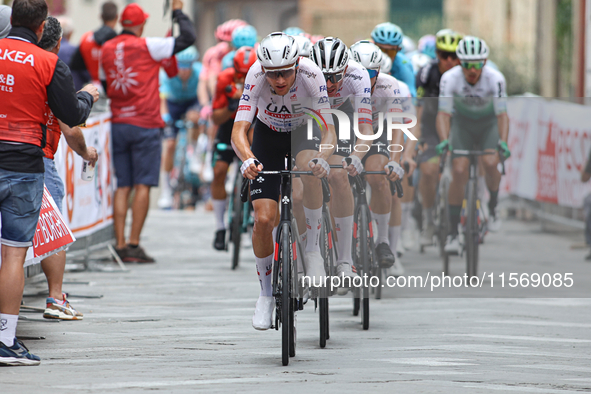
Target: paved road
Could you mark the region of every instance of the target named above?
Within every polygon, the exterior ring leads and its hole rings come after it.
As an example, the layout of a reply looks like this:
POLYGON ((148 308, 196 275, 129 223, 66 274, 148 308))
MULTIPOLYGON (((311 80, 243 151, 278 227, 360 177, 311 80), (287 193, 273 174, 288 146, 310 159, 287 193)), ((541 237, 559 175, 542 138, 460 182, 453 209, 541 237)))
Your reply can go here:
MULTIPOLYGON (((51 323, 20 321, 18 336, 46 336, 46 340, 26 341, 30 349, 43 359, 40 367, 0 368, 1 393, 90 392, 192 392, 199 390, 211 392, 340 392, 485 393, 507 392, 556 393, 591 391, 591 298, 468 298, 463 288, 428 299, 421 290, 384 289, 384 299, 371 302, 371 330, 362 331, 359 318, 352 316, 350 297, 331 298, 331 338, 325 350, 318 347, 318 316, 311 307, 298 314, 298 351, 288 367, 281 367, 279 331, 257 332, 249 325, 258 291, 253 254, 245 249, 243 262, 235 273, 229 269, 228 254, 211 251, 213 217, 202 212, 150 212, 143 243, 159 262, 153 265, 130 265, 128 273, 67 273, 68 282, 89 281, 90 285, 68 284, 65 291, 80 295, 105 295, 100 299, 71 297, 73 304, 85 313, 85 321, 51 323)), ((569 239, 541 233, 536 225, 508 221, 502 234, 490 235, 482 249, 482 269, 492 271, 521 269, 576 273, 575 281, 588 290, 591 265, 583 262, 583 251, 571 252, 569 239)), ((409 251, 404 258, 408 273, 423 276, 440 268, 434 248, 423 255, 409 251)), ((457 258, 452 266, 452 275, 462 275, 463 263, 457 258)), ((27 297, 27 304, 42 306, 43 298, 27 297)), ((28 295, 43 289, 43 285, 26 287, 28 295)), ((27 313, 23 315, 35 319, 41 315, 27 313)))

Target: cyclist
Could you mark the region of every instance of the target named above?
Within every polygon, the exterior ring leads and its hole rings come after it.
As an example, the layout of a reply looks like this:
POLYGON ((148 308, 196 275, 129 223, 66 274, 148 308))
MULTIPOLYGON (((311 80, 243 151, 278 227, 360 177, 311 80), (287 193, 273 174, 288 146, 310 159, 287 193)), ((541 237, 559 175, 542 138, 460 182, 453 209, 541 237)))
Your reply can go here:
MULTIPOLYGON (((371 86, 372 124, 374 130, 379 129, 379 113, 383 114, 385 118, 388 113, 403 112, 402 99, 398 81, 393 77, 379 72, 382 64, 382 56, 386 56, 376 45, 368 41, 364 40, 356 43, 350 48, 353 59, 365 67, 370 77, 371 86)), ((373 218, 376 222, 378 231, 378 237, 376 251, 379 260, 381 254, 385 254, 379 249, 387 249, 385 253, 391 255, 394 261, 389 273, 399 275, 401 270, 401 266, 392 253, 396 248, 397 238, 393 244, 389 235, 392 219, 396 214, 391 213, 396 204, 393 200, 398 200, 398 198, 391 196, 389 184, 385 177, 378 175, 368 175, 367 179, 372 191, 370 204, 373 218)), ((398 163, 400 159, 400 152, 391 152, 385 147, 391 143, 403 145, 402 132, 397 129, 392 141, 387 141, 386 127, 384 126, 382 136, 375 142, 364 158, 364 164, 367 171, 380 171, 389 166, 394 167, 397 176, 391 179, 395 180, 404 175, 404 171, 398 163)), ((398 226, 400 225, 398 214, 398 226)), ((399 212, 399 201, 397 205, 399 212)))
POLYGON ((289 27, 283 30, 283 34, 284 33, 288 35, 294 36, 294 37, 305 33, 301 28, 294 26, 290 27, 289 27))
MULTIPOLYGON (((506 90, 505 77, 498 71, 494 70, 486 65, 489 49, 484 40, 468 35, 459 42, 456 52, 461 64, 442 75, 441 83, 438 114, 436 120, 438 133, 442 141, 437 147, 439 153, 446 147, 454 149, 469 150, 476 149, 496 152, 498 146, 506 158, 511 155, 506 142, 509 130, 509 120, 507 115, 506 90)), ((457 235, 465 186, 468 180, 469 158, 452 155, 453 175, 448 197, 451 226, 451 233, 446 241, 445 251, 450 254, 459 253, 460 247, 457 235)), ((489 208, 490 215, 489 228, 492 232, 499 229, 500 224, 496 207, 501 175, 498 170, 499 156, 495 154, 482 156, 482 160, 487 186, 490 193, 489 208)))
POLYGON ((224 56, 222 60, 222 70, 233 67, 234 65, 233 60, 237 50, 244 46, 254 48, 257 41, 257 31, 254 27, 250 25, 242 26, 235 29, 232 33, 232 40, 231 42, 234 49, 224 56))
MULTIPOLYGON (((326 81, 328 94, 332 108, 345 112, 349 118, 351 135, 353 135, 354 113, 358 114, 358 128, 360 133, 373 136, 371 96, 371 76, 376 77, 378 71, 374 69, 369 71, 354 60, 349 60, 349 53, 345 44, 338 38, 328 37, 319 41, 312 47, 311 60, 322 69, 326 81)), ((351 247, 354 217, 354 201, 347 172, 334 170, 328 178, 334 195, 338 196, 331 203, 337 237, 337 274, 341 276, 356 277, 352 262, 351 247)), ((365 164, 381 171, 387 163, 388 155, 386 133, 382 133, 381 143, 383 147, 380 152, 373 145, 370 149, 360 148, 363 144, 372 145, 372 141, 339 139, 335 154, 328 160, 331 165, 344 165, 346 158, 351 160, 349 175, 355 175, 362 172, 365 164)), ((390 188, 384 176, 368 176, 367 180, 372 187, 372 201, 375 209, 374 215, 378 222, 378 238, 376 250, 377 257, 381 265, 387 268, 394 264, 394 256, 388 245, 388 222, 390 214, 390 188)))
POLYGON ((419 40, 418 45, 418 52, 428 55, 432 59, 436 59, 436 47, 437 37, 433 35, 425 35, 419 40))
MULTIPOLYGON (((334 149, 318 150, 314 140, 307 140, 307 124, 306 107, 318 112, 322 109, 330 109, 325 83, 321 70, 308 59, 299 57, 298 47, 294 38, 278 31, 269 35, 262 40, 257 50, 257 60, 248 72, 232 131, 232 144, 237 155, 242 161, 241 172, 250 182, 250 191, 255 217, 252 239, 261 291, 253 314, 253 327, 261 331, 270 328, 274 303, 271 284, 273 259, 274 228, 278 223, 278 204, 280 188, 280 177, 271 175, 266 176, 258 175, 261 170, 283 170, 285 166, 285 157, 290 154, 296 158, 297 167, 304 171, 313 171, 315 177, 305 176, 301 178, 305 188, 304 205, 308 227, 305 253, 306 273, 317 283, 325 279, 324 262, 320 253, 319 232, 322 216, 322 194, 320 178, 327 176, 330 171, 327 161, 334 149), (252 149, 247 134, 258 108, 258 112, 253 134, 252 149)), ((337 144, 332 117, 325 116, 322 128, 314 127, 314 134, 324 146, 337 144)))
POLYGON ((440 142, 435 123, 438 110, 438 100, 440 93, 440 81, 443 74, 460 63, 456 54, 456 49, 462 37, 459 33, 449 29, 443 29, 436 34, 436 59, 421 69, 417 75, 417 117, 421 119, 421 149, 417 159, 421 174, 419 182, 419 192, 421 196, 423 225, 420 242, 422 246, 428 246, 433 244, 433 238, 435 230, 434 221, 434 206, 439 178, 439 158, 435 148, 440 142))
MULTIPOLYGON (((219 126, 215 141, 230 146, 232 130, 239 101, 243 93, 244 81, 247 73, 256 60, 256 53, 254 48, 244 46, 237 51, 233 59, 234 67, 224 70, 219 74, 212 106, 213 110, 212 119, 215 125, 219 126)), ((225 181, 229 166, 236 156, 233 150, 217 151, 214 145, 214 176, 211 186, 212 203, 216 220, 216 231, 213 245, 216 250, 225 250, 225 230, 224 216, 226 209, 226 196, 225 181)))
MULTIPOLYGON (((172 192, 170 184, 170 174, 174 165, 174 154, 176 147, 176 139, 179 131, 176 122, 184 117, 196 126, 198 125, 200 108, 197 96, 197 92, 202 65, 197 61, 199 54, 196 47, 192 46, 176 54, 179 72, 175 77, 169 78, 163 70, 160 71, 160 82, 161 110, 162 116, 167 125, 164 130, 164 145, 161 175, 162 182, 161 193, 157 206, 162 209, 168 209, 172 207, 172 192)), ((192 129, 191 141, 196 141, 198 134, 197 129, 192 129)))
POLYGON ((307 57, 309 57, 311 52, 312 44, 309 38, 304 35, 305 34, 299 34, 301 35, 297 35, 293 36, 295 39, 298 45, 300 52, 300 56, 307 57))
POLYGON ((390 57, 392 61, 391 75, 408 85, 413 97, 416 97, 415 78, 411 62, 401 51, 403 42, 403 32, 398 26, 389 22, 385 22, 377 25, 371 33, 371 37, 376 45, 390 57))

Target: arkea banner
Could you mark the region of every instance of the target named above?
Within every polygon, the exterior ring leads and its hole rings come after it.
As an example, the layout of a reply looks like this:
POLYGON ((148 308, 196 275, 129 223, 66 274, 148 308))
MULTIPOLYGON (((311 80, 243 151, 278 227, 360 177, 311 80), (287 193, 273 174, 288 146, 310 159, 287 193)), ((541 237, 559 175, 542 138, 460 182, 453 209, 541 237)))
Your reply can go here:
POLYGON ((33 247, 28 249, 25 261, 25 267, 39 263, 46 257, 65 249, 76 240, 59 211, 55 202, 45 186, 43 195, 39 219, 33 242, 33 247))
POLYGON ((585 165, 591 149, 591 111, 585 106, 554 100, 548 100, 537 97, 524 97, 509 99, 508 113, 510 118, 509 147, 513 155, 506 163, 506 175, 502 180, 501 191, 528 199, 574 208, 581 208, 586 195, 591 193, 591 183, 581 183, 580 174, 585 165))
POLYGON ((65 197, 63 203, 64 218, 74 234, 78 237, 87 236, 112 224, 113 218, 114 174, 112 162, 112 154, 110 112, 90 117, 87 121, 87 126, 82 129, 87 145, 97 148, 99 158, 96 166, 94 179, 90 181, 82 181, 81 175, 83 160, 67 144, 64 137, 62 136, 55 159, 57 170, 65 186, 65 197))

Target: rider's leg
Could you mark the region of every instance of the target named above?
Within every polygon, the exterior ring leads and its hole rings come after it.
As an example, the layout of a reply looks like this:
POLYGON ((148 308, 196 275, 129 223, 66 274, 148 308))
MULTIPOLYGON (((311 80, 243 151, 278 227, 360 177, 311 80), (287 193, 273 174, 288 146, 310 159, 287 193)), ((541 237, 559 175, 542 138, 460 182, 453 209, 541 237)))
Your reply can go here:
POLYGON ((216 221, 216 229, 215 227, 216 235, 214 241, 214 248, 217 250, 221 250, 225 249, 225 227, 224 218, 227 202, 226 203, 227 195, 225 185, 226 176, 228 171, 229 164, 225 161, 221 160, 217 160, 214 169, 214 177, 211 186, 211 194, 214 214, 216 221))
POLYGON ((257 272, 261 286, 261 296, 272 296, 271 275, 274 247, 274 243, 272 235, 276 223, 277 207, 277 202, 270 199, 260 199, 253 201, 254 215, 255 216, 252 239, 256 262, 257 272))
POLYGON ((404 191, 404 195, 401 199, 402 212, 401 223, 402 238, 404 249, 411 249, 415 244, 413 231, 411 227, 411 220, 414 204, 414 192, 415 188, 411 186, 408 182, 408 177, 405 177, 402 181, 404 191))
MULTIPOLYGON (((352 264, 351 246, 353 227, 353 219, 354 201, 350 184, 348 178, 347 172, 343 170, 332 169, 328 178, 334 198, 331 199, 331 213, 334 217, 336 234, 338 240, 336 244, 339 263, 344 263, 352 264)), ((332 165, 341 165, 343 156, 333 155, 328 162, 332 165)))
POLYGON ((434 232, 434 212, 436 208, 434 207, 439 177, 439 159, 436 155, 434 157, 421 163, 420 166, 421 175, 419 183, 419 191, 421 196, 423 213, 423 232, 421 238, 421 245, 431 245, 434 232))
POLYGON ((172 190, 170 184, 170 174, 174 165, 174 157, 176 146, 176 133, 167 135, 163 141, 162 160, 161 176, 160 177, 162 181, 160 189, 160 197, 157 205, 161 208, 170 208, 172 205, 172 190))

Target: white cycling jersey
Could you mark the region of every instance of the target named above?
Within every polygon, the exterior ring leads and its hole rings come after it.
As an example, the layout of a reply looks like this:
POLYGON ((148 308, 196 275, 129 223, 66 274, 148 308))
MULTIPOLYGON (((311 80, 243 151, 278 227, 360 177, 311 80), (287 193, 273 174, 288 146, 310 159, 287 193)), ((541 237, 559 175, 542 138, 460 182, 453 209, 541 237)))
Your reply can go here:
MULTIPOLYGON (((325 80, 322 72, 315 63, 306 58, 300 57, 295 81, 288 93, 283 96, 275 94, 266 78, 258 59, 250 69, 245 79, 244 88, 235 119, 235 121, 247 121, 251 123, 258 108, 257 118, 271 129, 278 132, 289 132, 306 123, 310 116, 318 116, 321 109, 330 109, 325 80)), ((322 116, 327 124, 333 125, 332 116, 322 116)))
POLYGON ((386 120, 387 114, 390 113, 398 113, 403 112, 401 92, 399 82, 396 78, 384 73, 380 73, 377 78, 371 99, 372 103, 372 109, 373 115, 372 122, 374 130, 379 129, 379 114, 383 113, 383 120, 386 120))
MULTIPOLYGON (((416 116, 416 108, 414 104, 412 95, 409 87, 406 83, 402 81, 398 81, 400 86, 401 96, 402 97, 401 102, 403 112, 409 114, 416 116)), ((413 122, 408 118, 404 118, 404 122, 405 124, 413 122)))
POLYGON ((340 107, 349 99, 351 98, 354 109, 359 115, 359 123, 371 123, 372 114, 371 95, 371 81, 368 73, 365 67, 353 60, 349 60, 347 66, 347 70, 340 88, 336 93, 334 97, 329 97, 331 108, 336 109, 340 107))
POLYGON ((503 74, 489 66, 485 65, 482 70, 481 77, 475 85, 471 85, 466 81, 461 66, 456 66, 443 74, 440 84, 439 111, 452 115, 456 112, 457 114, 476 119, 497 115, 507 112, 507 104, 506 83, 503 74))

